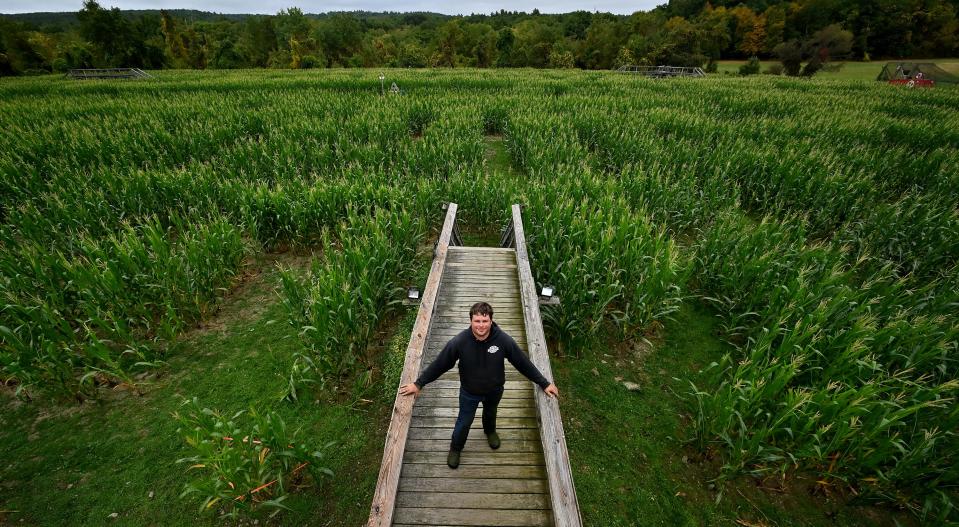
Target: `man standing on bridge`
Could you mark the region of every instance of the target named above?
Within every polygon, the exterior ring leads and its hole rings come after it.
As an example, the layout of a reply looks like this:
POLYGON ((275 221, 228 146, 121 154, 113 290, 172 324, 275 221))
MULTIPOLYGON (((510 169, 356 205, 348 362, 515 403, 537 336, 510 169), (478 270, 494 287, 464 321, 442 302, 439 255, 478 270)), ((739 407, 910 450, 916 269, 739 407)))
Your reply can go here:
POLYGON ((438 356, 423 372, 415 382, 400 387, 400 395, 418 395, 422 388, 452 368, 457 361, 460 376, 459 409, 447 461, 449 467, 455 469, 459 466, 460 453, 464 447, 479 403, 483 403, 482 422, 490 447, 497 450, 500 446, 500 439, 496 431, 496 410, 504 392, 505 380, 504 359, 509 361, 518 371, 542 388, 548 396, 557 397, 559 392, 556 386, 546 379, 518 346, 513 338, 503 331, 492 321, 493 311, 491 305, 485 302, 478 302, 470 308, 470 326, 449 341, 438 356))

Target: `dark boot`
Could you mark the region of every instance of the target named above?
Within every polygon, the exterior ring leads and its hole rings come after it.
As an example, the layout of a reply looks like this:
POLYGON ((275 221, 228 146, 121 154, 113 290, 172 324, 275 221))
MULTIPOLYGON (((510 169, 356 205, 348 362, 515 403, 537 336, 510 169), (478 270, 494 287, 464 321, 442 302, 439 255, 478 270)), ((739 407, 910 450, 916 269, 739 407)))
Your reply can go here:
POLYGON ((455 450, 450 448, 448 455, 447 462, 448 466, 452 469, 456 469, 459 465, 460 459, 460 451, 455 450))
POLYGON ((487 435, 488 442, 490 447, 495 450, 499 448, 501 444, 500 438, 496 432, 491 433, 487 435))

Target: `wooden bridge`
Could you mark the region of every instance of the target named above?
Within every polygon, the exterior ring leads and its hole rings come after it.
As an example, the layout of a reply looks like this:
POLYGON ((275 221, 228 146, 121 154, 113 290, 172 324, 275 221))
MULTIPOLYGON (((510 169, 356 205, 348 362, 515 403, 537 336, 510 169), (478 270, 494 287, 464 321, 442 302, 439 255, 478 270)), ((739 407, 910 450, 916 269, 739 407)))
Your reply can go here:
MULTIPOLYGON (((424 388, 418 397, 397 395, 369 519, 368 526, 444 525, 449 526, 578 526, 582 524, 572 478, 558 403, 507 363, 506 386, 498 412, 497 427, 503 446, 494 452, 486 443, 479 414, 475 420, 458 469, 449 469, 446 459, 458 406, 459 378, 455 368, 424 388)), ((434 259, 407 351, 400 385, 410 383, 434 359, 448 340, 469 325, 468 308, 477 301, 488 301, 494 308, 494 320, 517 341, 539 370, 552 381, 536 289, 531 274, 519 204, 512 207, 512 222, 504 236, 502 248, 463 247, 455 230, 457 204, 450 204, 436 248, 434 259)))
POLYGON ((65 75, 66 78, 77 79, 81 80, 88 79, 148 79, 153 77, 141 69, 137 68, 101 68, 99 69, 71 69, 65 75))

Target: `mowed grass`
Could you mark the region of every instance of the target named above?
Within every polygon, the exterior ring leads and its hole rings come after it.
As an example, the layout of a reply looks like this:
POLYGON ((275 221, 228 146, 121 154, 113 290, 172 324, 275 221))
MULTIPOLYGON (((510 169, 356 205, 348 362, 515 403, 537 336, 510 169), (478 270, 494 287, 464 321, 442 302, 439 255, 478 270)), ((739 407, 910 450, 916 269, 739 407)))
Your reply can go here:
MULTIPOLYGON (((35 401, 21 404, 4 392, 0 439, 8 456, 2 472, 4 522, 21 525, 193 525, 210 520, 190 500, 178 497, 190 472, 177 459, 190 455, 170 414, 178 409, 182 395, 196 396, 206 406, 230 413, 252 407, 273 409, 317 446, 334 440, 326 461, 336 476, 313 487, 298 489, 285 504, 292 509, 262 522, 277 525, 359 525, 365 521, 379 467, 391 400, 384 385, 353 396, 292 404, 279 401, 297 342, 276 294, 275 256, 264 256, 253 267, 252 275, 229 296, 218 315, 178 341, 176 353, 158 378, 148 380, 142 397, 125 390, 109 393, 98 402, 79 405, 35 401)), ((580 506, 586 525, 730 525, 738 519, 758 525, 881 525, 910 519, 873 509, 842 506, 835 501, 809 495, 808 480, 780 491, 764 491, 748 480, 716 487, 710 482, 716 471, 683 444, 691 410, 683 397, 689 379, 696 379, 699 370, 722 355, 725 345, 717 337, 717 318, 691 300, 649 345, 635 343, 592 351, 582 358, 554 357, 554 374, 563 393, 561 405, 580 506), (627 391, 622 381, 639 383, 640 391, 627 391)), ((381 333, 390 336, 392 349, 405 349, 405 327, 394 319, 381 333)), ((488 245, 494 241, 469 228, 473 241, 488 245)))
POLYGON ((689 389, 688 380, 698 380, 700 370, 721 357, 728 347, 717 338, 720 324, 713 313, 692 299, 664 327, 660 335, 651 336, 652 346, 636 341, 612 349, 594 350, 581 359, 554 360, 554 373, 561 392, 561 406, 568 447, 584 524, 608 526, 657 525, 835 526, 910 525, 914 519, 901 512, 870 507, 844 505, 840 496, 813 495, 814 480, 799 478, 780 484, 744 478, 730 483, 714 482, 715 468, 684 443, 693 410, 684 398, 689 389), (637 383, 640 389, 630 392, 623 382, 637 383))
POLYGON ((0 466, 0 524, 37 525, 193 525, 204 521, 197 509, 198 502, 178 497, 191 474, 186 465, 175 461, 192 454, 176 430, 178 425, 170 415, 179 408, 182 396, 197 397, 202 405, 230 414, 253 407, 277 411, 291 429, 302 428, 301 436, 317 447, 334 440, 325 461, 336 476, 292 494, 285 503, 290 509, 271 523, 287 525, 357 525, 365 520, 378 472, 388 414, 377 386, 347 398, 304 401, 294 404, 280 401, 298 341, 275 291, 278 281, 273 257, 266 256, 256 263, 254 274, 228 298, 219 314, 201 327, 183 336, 159 378, 146 380, 142 397, 125 390, 105 393, 101 401, 79 405, 44 401, 16 402, 6 390, 1 394, 0 437, 6 460, 0 466))
MULTIPOLYGON (((877 60, 869 62, 852 61, 844 62, 838 71, 821 71, 816 74, 816 78, 832 80, 874 81, 887 63, 892 61, 877 60)), ((959 58, 939 58, 937 59, 917 59, 913 62, 931 62, 954 74, 959 74, 959 58)), ((724 60, 718 62, 718 75, 728 74, 738 75, 740 66, 745 64, 746 60, 724 60)), ((761 72, 765 72, 769 67, 780 62, 773 60, 762 60, 761 65, 761 72)))
MULTIPOLYGON (((240 138, 231 150, 211 139, 195 150, 212 166, 238 169, 227 187, 203 162, 140 179, 141 172, 79 172, 61 191, 73 185, 111 188, 132 181, 171 190, 155 210, 208 197, 212 212, 235 206, 239 225, 253 218, 262 241, 289 241, 294 247, 316 246, 313 233, 343 220, 330 205, 328 216, 298 213, 314 212, 331 202, 369 205, 422 201, 417 217, 427 217, 425 204, 451 199, 460 203, 467 244, 495 245, 506 216, 505 198, 526 202, 527 234, 548 233, 530 251, 542 262, 574 262, 575 276, 598 276, 600 285, 658 283, 634 274, 649 254, 681 254, 662 243, 656 251, 638 252, 626 239, 646 241, 671 222, 691 228, 699 217, 717 219, 695 232, 710 236, 700 256, 716 255, 735 272, 757 268, 747 248, 761 255, 821 254, 819 248, 805 245, 836 232, 837 244, 860 231, 834 225, 835 211, 850 212, 849 223, 876 229, 863 250, 880 249, 892 229, 901 239, 939 240, 946 248, 955 230, 920 230, 948 219, 956 200, 931 201, 932 193, 950 196, 955 156, 950 135, 938 125, 955 117, 952 90, 892 91, 879 83, 726 77, 665 83, 596 72, 443 72, 439 80, 417 72, 397 72, 410 98, 383 99, 388 105, 351 93, 366 72, 219 73, 216 82, 198 83, 212 93, 196 98, 198 111, 223 98, 223 92, 250 93, 252 117, 268 116, 273 122, 246 121, 247 105, 231 109, 232 120, 214 111, 209 117, 211 130, 220 130, 223 119, 237 124, 222 134, 240 138), (930 213, 892 223, 872 206, 922 181, 911 212, 928 205, 930 213), (352 188, 355 183, 386 193, 312 194, 330 187, 328 180, 297 186, 304 175, 350 167, 339 189, 352 188), (810 240, 794 225, 796 212, 808 214, 819 228, 810 240), (507 112, 510 125, 497 137, 480 123, 507 112), (610 238, 604 252, 586 252, 606 232, 628 232, 626 237, 610 238), (482 93, 454 88, 508 86, 520 93, 482 93), (342 123, 342 109, 367 106, 375 110, 342 123), (272 179, 254 185, 245 171, 254 166, 272 179), (304 152, 287 164, 261 153, 304 152), (400 177, 378 168, 412 160, 400 177), (597 207, 570 209, 570 196, 597 207), (335 102, 329 114, 320 113, 324 96, 335 102), (324 141, 299 144, 322 130, 324 141), (186 184, 206 174, 208 186, 186 184), (390 129, 371 142, 370 130, 390 129), (578 220, 573 237, 563 228, 578 220)), ((194 500, 177 498, 190 473, 174 461, 189 454, 170 416, 183 394, 228 415, 251 406, 277 411, 315 445, 337 441, 326 457, 335 476, 285 502, 294 509, 271 521, 277 524, 360 525, 367 515, 396 381, 282 403, 294 352, 301 347, 275 292, 278 278, 269 259, 252 267, 261 270, 260 281, 252 280, 231 293, 220 313, 177 341, 158 377, 147 380, 143 397, 126 391, 102 392, 100 403, 16 402, 7 393, 0 399, 0 441, 10 460, 0 464, 0 524, 73 524, 186 525, 202 521, 194 500)), ((705 383, 699 370, 718 360, 737 317, 779 309, 745 277, 737 284, 715 280, 687 293, 714 297, 742 297, 727 313, 699 309, 695 296, 685 296, 680 311, 655 321, 652 346, 591 344, 583 358, 555 358, 575 478, 587 524, 871 525, 910 519, 883 509, 842 506, 858 488, 837 485, 829 474, 819 487, 806 475, 818 465, 809 461, 766 473, 771 482, 742 477, 731 484, 712 484, 726 458, 742 451, 705 435, 702 450, 692 448, 690 381, 712 394, 716 384, 728 380, 737 385, 766 381, 766 373, 705 383), (639 383, 640 391, 627 392, 621 380, 639 383), (716 314, 727 331, 716 331, 716 314)), ((97 105, 125 92, 153 108, 174 107, 182 92, 213 73, 120 88, 98 84, 66 85, 69 90, 98 92, 97 105), (157 94, 136 91, 158 86, 157 94)), ((557 282, 573 322, 606 317, 606 324, 596 324, 598 340, 622 312, 605 312, 602 303, 573 297, 595 288, 557 282)), ((922 261, 920 269, 934 275, 934 262, 950 262, 947 251, 921 245, 894 255, 903 266, 922 261)), ((115 148, 93 130, 66 150, 92 166, 100 153, 115 148)), ((64 160, 55 131, 22 150, 64 160)), ((84 210, 89 218, 101 218, 100 211, 78 193, 60 209, 66 218, 84 210)), ((403 349, 410 334, 393 320, 378 327, 403 349)), ((166 115, 141 133, 153 138, 165 122, 194 122, 191 114, 166 115)), ((764 430, 749 417, 763 414, 744 410, 744 434, 764 430)), ((46 108, 56 94, 34 89, 37 108, 46 108)), ((557 278, 552 265, 533 266, 541 281, 557 278)), ((57 228, 35 228, 44 247, 56 245, 39 234, 62 231, 57 228)), ((889 457, 879 469, 886 474, 903 458, 889 457)), ((811 289, 824 302, 835 298, 828 289, 811 289)), ((179 152, 177 143, 158 145, 156 152, 179 152)), ((714 406, 729 409, 742 399, 733 396, 714 406)), ((757 445, 782 449, 784 437, 757 445)), ((709 268, 714 279, 726 276, 718 263, 709 268)), ((828 396, 828 383, 806 384, 828 396)), ((10 256, 11 277, 24 266, 10 256)), ((838 322, 825 327, 837 335, 845 334, 838 322)), ((116 200, 132 210, 141 201, 116 200)), ((133 213, 119 205, 117 219, 133 213)), ((685 277, 661 283, 686 285, 685 277)), ((30 110, 14 108, 28 122, 30 110)), ((779 401, 785 390, 762 400, 779 401)), ((747 459, 747 468, 757 466, 758 457, 747 459)), ((37 207, 35 218, 50 216, 37 207)))

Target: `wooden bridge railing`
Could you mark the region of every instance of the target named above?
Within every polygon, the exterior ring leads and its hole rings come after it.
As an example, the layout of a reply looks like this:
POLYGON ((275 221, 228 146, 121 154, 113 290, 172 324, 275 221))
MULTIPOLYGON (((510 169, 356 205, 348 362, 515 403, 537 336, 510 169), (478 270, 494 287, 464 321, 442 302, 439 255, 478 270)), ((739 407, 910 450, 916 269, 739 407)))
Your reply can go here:
MULTIPOLYGON (((386 439, 383 458, 372 503, 368 526, 389 527, 392 522, 405 447, 410 426, 414 398, 397 394, 386 439)), ((457 204, 449 203, 446 208, 447 214, 434 253, 434 257, 430 273, 424 290, 410 341, 406 352, 404 365, 400 380, 400 386, 413 382, 419 373, 423 353, 427 342, 438 291, 446 264, 448 246, 458 244, 458 234, 454 234, 457 204)))
POLYGON ((153 77, 141 69, 137 68, 101 68, 99 69, 71 69, 64 75, 68 78, 79 79, 147 79, 153 77))
MULTIPOLYGON (((562 422, 557 400, 546 396, 542 390, 535 389, 535 399, 554 519, 556 527, 578 527, 583 525, 574 486, 562 422)), ((515 247, 520 289, 529 355, 531 360, 547 379, 553 380, 542 324, 538 296, 531 272, 520 205, 514 204, 512 208, 512 243, 515 247)))

